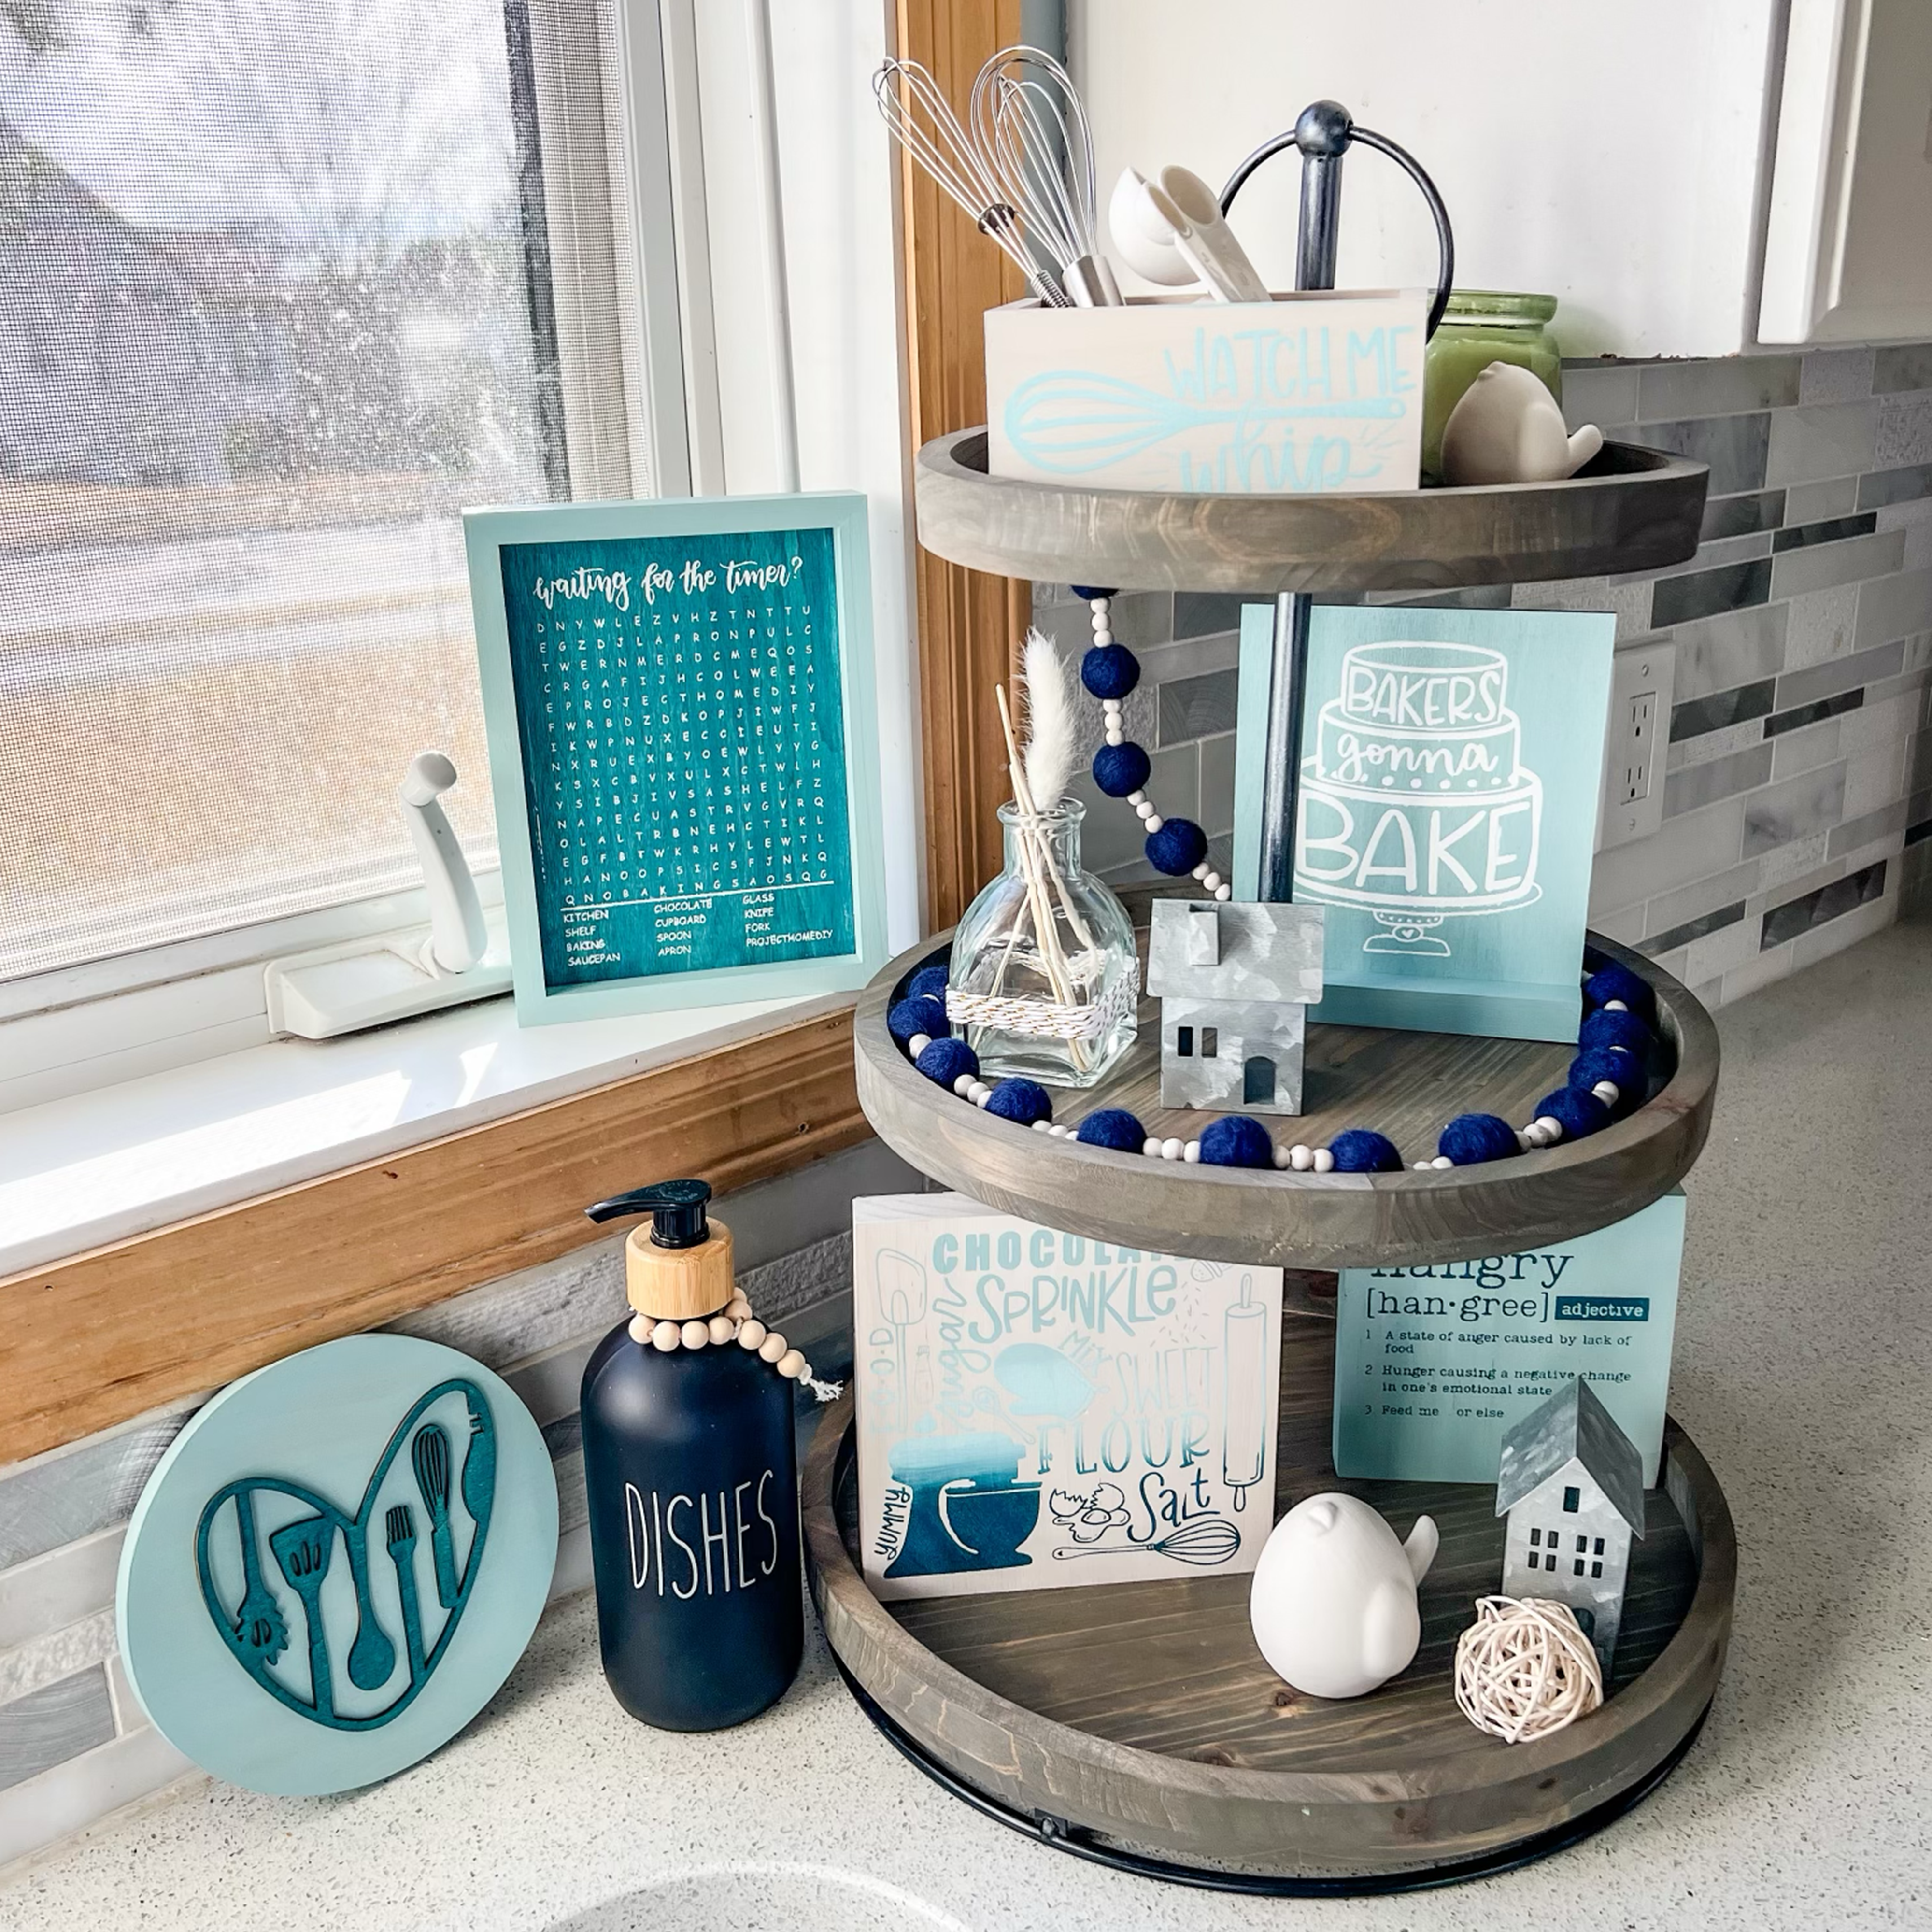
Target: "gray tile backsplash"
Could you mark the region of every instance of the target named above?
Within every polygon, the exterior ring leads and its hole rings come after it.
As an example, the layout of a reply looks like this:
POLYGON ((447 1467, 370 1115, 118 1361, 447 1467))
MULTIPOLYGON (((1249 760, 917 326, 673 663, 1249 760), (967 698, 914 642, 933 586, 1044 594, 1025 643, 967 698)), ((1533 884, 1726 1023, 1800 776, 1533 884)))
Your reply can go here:
POLYGON ((1718 496, 1762 489, 1768 482, 1792 480, 1788 476, 1768 478, 1768 463, 1772 420, 1767 412, 1736 416, 1712 416, 1682 420, 1646 422, 1642 434, 1651 446, 1670 450, 1710 466, 1709 494, 1718 496))
POLYGON ((1850 476, 1791 486, 1782 494, 1784 506, 1779 519, 1796 525, 1847 514, 1862 507, 1858 502, 1860 478, 1850 476))
POLYGON ((1880 406, 1870 400, 1780 410, 1772 421, 1768 454, 1763 480, 1769 484, 1790 484, 1856 473, 1876 466, 1874 460, 1880 406))
POLYGON ((1656 362, 1642 367, 1640 376, 1638 420, 1654 421, 1723 416, 1786 408, 1800 403, 1801 356, 1794 354, 1732 358, 1720 362, 1656 362))
POLYGON ((1790 612, 1786 605, 1755 606, 1676 628, 1677 659, 1674 696, 1677 703, 1748 684, 1774 675, 1786 662, 1786 634, 1790 612))
POLYGON ((156 1463, 202 1399, 197 1398, 22 1466, 11 1475, 0 1475, 0 1571, 127 1519, 156 1463))
POLYGON ((1866 352, 1872 356, 1871 393, 1888 394, 1903 391, 1932 390, 1932 343, 1883 346, 1866 352))
POLYGON ((99 1663, 0 1706, 0 1792, 16 1786, 68 1760, 112 1739, 116 1730, 105 1667, 99 1663))
POLYGON ((1844 805, 1846 766, 1843 760, 1787 781, 1770 784, 1750 797, 1744 812, 1742 850, 1747 858, 1831 827, 1841 819, 1844 805))
POLYGON ((1706 542, 1722 540, 1752 532, 1776 530, 1786 516, 1786 491, 1767 490, 1732 496, 1707 497, 1700 533, 1706 542))
POLYGON ((1883 397, 1877 401, 1874 466, 1881 470, 1900 466, 1916 466, 1932 462, 1932 392, 1920 392, 1907 394, 1883 397))
MULTIPOLYGON (((1684 972, 1708 1002, 1738 997, 1867 932, 1919 886, 1932 886, 1932 344, 1780 352, 1713 362, 1574 364, 1564 370, 1565 417, 1708 463, 1713 471, 1698 556, 1667 571, 1639 577, 1526 584, 1375 601, 1614 611, 1619 646, 1667 637, 1676 650, 1661 832, 1598 855, 1590 895, 1592 920, 1684 972), (1762 932, 1766 894, 1823 895, 1851 867, 1863 873, 1884 860, 1884 878, 1855 903, 1841 890, 1817 899, 1823 916, 1787 934, 1795 914, 1762 932)), ((1232 819, 1233 738, 1228 677, 1243 598, 1175 592, 1158 644, 1147 627, 1154 608, 1136 596, 1122 635, 1142 654, 1144 678, 1130 719, 1130 734, 1155 751, 1156 802, 1201 817, 1222 866, 1232 819), (1191 741, 1198 764, 1180 761, 1191 741)), ((1084 782, 1089 855, 1121 882, 1149 877, 1132 818, 1084 782)), ((1087 614, 1061 586, 1036 586, 1036 619, 1070 649, 1087 635, 1087 614)))
POLYGON ((1772 748, 1762 743, 1737 751, 1725 757, 1690 766, 1670 774, 1666 778, 1664 811, 1666 821, 1732 795, 1753 789, 1766 783, 1772 776, 1772 748))

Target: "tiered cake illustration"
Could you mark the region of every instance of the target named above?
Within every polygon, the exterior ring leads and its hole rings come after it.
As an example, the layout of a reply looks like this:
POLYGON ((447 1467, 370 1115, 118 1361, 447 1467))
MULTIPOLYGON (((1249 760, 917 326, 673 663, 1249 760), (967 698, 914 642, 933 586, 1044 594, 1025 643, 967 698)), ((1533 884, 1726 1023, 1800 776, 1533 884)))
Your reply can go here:
POLYGON ((1340 693, 1321 706, 1313 752, 1304 758, 1295 878, 1296 897, 1370 911, 1382 927, 1366 940, 1364 951, 1448 956, 1452 948, 1435 930, 1448 917, 1496 914, 1532 903, 1541 893, 1536 878, 1543 798, 1538 776, 1520 764, 1520 722, 1507 705, 1508 661, 1500 652, 1467 644, 1394 640, 1353 646, 1342 656, 1340 693))

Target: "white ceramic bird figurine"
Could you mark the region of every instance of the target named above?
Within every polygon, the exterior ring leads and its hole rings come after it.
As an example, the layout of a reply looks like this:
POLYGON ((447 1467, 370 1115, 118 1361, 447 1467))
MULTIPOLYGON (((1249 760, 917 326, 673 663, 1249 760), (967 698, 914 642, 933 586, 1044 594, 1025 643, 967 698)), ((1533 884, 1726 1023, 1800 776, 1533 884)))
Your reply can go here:
POLYGON ((1405 1545, 1377 1512, 1357 1498, 1334 1492, 1306 1498, 1277 1522, 1262 1552, 1250 1588, 1250 1622, 1257 1644, 1268 1664, 1292 1686, 1310 1695, 1334 1699, 1359 1697, 1408 1666, 1420 1642, 1420 1624, 1416 1588, 1436 1556, 1440 1538, 1432 1517, 1419 1516, 1405 1545))
POLYGON ((1481 371, 1456 404, 1444 428, 1441 461, 1444 480, 1454 487, 1550 482, 1568 478, 1596 455, 1604 443, 1601 430, 1588 424, 1571 435, 1549 389, 1532 371, 1517 364, 1496 361, 1481 371))

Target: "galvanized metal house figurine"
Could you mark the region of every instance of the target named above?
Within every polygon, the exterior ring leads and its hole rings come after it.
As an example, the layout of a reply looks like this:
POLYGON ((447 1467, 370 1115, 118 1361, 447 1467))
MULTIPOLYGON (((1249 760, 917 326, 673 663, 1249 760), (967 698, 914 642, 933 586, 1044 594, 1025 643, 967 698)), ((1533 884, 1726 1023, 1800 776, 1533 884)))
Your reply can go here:
POLYGON ((1646 1534, 1641 1454, 1582 1378, 1576 1377, 1505 1435, 1501 1450, 1496 1512, 1508 1518, 1502 1590, 1505 1596, 1552 1600, 1569 1606, 1594 1644, 1607 1682, 1624 1604, 1631 1537, 1646 1534))
POLYGON ((1162 1000, 1161 1102, 1164 1106, 1204 1108, 1235 1106, 1249 1112, 1292 1114, 1301 1112, 1305 1007, 1322 996, 1324 910, 1320 905, 1158 900, 1154 902, 1147 985, 1162 1000))

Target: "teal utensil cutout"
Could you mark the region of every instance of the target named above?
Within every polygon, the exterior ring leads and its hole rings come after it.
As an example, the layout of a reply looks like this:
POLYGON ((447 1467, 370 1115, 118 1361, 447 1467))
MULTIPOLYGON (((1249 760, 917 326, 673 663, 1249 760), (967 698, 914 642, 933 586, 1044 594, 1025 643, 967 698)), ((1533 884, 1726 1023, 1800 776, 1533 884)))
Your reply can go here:
MULTIPOLYGON (((285 1578, 302 1600, 305 1618, 311 1687, 311 1708, 319 1722, 334 1724, 332 1669, 321 1613, 320 1594, 328 1573, 338 1525, 333 1511, 281 1527, 270 1538, 271 1547, 285 1578)), ((279 1687, 263 1678, 267 1686, 283 1696, 279 1687)))
POLYGON ((247 1592, 236 1616, 234 1634, 266 1664, 272 1666, 287 1646, 287 1627, 278 1601, 268 1588, 262 1571, 260 1545, 254 1519, 252 1491, 237 1493, 238 1524, 247 1592))
POLYGON ((122 1652, 136 1693, 168 1740, 211 1772, 257 1790, 292 1794, 347 1790, 386 1777, 430 1754, 468 1721, 502 1684, 536 1625, 555 1565, 556 1483, 542 1433, 502 1379, 454 1350, 411 1337, 365 1335, 308 1351, 232 1384, 200 1411, 163 1457, 136 1509, 123 1553, 118 1604, 122 1652), (438 1497, 446 1555, 438 1575, 438 1497))
POLYGON ((405 1630, 406 1652, 412 1685, 419 1682, 424 1675, 426 1662, 423 1651, 420 1610, 416 1598, 414 1564, 416 1539, 412 1512, 406 1503, 390 1506, 386 1517, 386 1541, 396 1570, 399 1601, 405 1630))
POLYGON ((396 1653, 394 1645, 375 1618, 369 1585, 365 1526, 359 1524, 351 1528, 346 1536, 358 1606, 357 1633, 349 1654, 347 1668, 351 1682, 359 1689, 374 1691, 387 1682, 395 1668, 396 1653))
POLYGON ((298 1483, 278 1477, 248 1477, 224 1485, 204 1508, 196 1534, 196 1564, 208 1611, 234 1654, 256 1682, 283 1703, 321 1724, 338 1728, 371 1728, 387 1724, 405 1707, 431 1674, 454 1631, 481 1564, 494 1493, 494 1430, 486 1400, 473 1382, 457 1377, 441 1382, 418 1398, 392 1435, 353 1514, 298 1483), (410 1442, 412 1472, 430 1516, 438 1602, 449 1614, 434 1646, 424 1652, 413 1570, 414 1529, 405 1515, 404 1540, 395 1536, 394 1508, 386 1514, 385 1529, 398 1579, 410 1668, 407 1680, 392 1702, 371 1713, 346 1715, 336 1708, 334 1663, 322 1598, 339 1534, 347 1552, 357 1627, 344 1666, 349 1683, 364 1693, 382 1690, 396 1673, 398 1651, 378 1619, 371 1596, 367 1544, 369 1515, 406 1438, 410 1442), (266 1493, 296 1498, 315 1513, 275 1529, 267 1540, 283 1576, 302 1603, 308 1657, 308 1695, 305 1700, 272 1667, 275 1660, 254 1637, 265 1586, 254 1544, 256 1497, 266 1493), (459 1574, 449 1508, 450 1438, 442 1424, 421 1419, 445 1396, 460 1394, 466 1406, 472 1438, 462 1481, 465 1508, 474 1526, 466 1562, 459 1574), (211 1562, 210 1534, 232 1498, 249 1594, 232 1616, 222 1598, 211 1562), (407 1540, 411 1568, 406 1580, 397 1551, 398 1540, 407 1540))
POLYGON ((432 1544, 440 1604, 446 1609, 453 1608, 458 1600, 458 1584, 455 1568, 448 1505, 449 1454, 447 1432, 432 1424, 418 1431, 412 1444, 412 1461, 416 1482, 430 1518, 432 1544))

